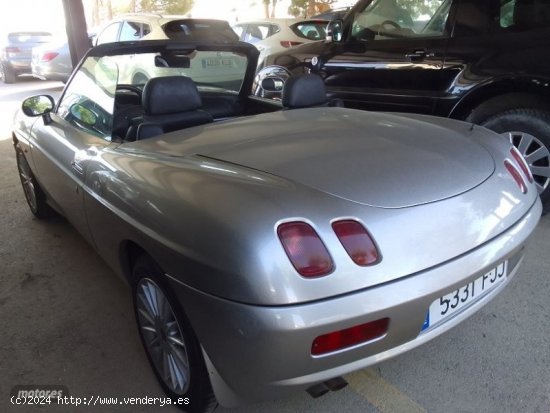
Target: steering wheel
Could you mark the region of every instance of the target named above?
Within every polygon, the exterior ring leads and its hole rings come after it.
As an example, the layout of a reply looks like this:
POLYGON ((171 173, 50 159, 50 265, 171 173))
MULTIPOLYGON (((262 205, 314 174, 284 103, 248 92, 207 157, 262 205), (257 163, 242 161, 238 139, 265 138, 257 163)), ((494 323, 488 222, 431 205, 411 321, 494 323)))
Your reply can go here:
POLYGON ((137 95, 137 96, 141 98, 143 92, 141 88, 135 85, 127 84, 118 84, 116 88, 117 92, 120 91, 127 91, 137 95))
POLYGON ((397 30, 401 30, 401 26, 397 23, 395 21, 389 20, 384 20, 379 26, 385 30, 393 31, 397 30))

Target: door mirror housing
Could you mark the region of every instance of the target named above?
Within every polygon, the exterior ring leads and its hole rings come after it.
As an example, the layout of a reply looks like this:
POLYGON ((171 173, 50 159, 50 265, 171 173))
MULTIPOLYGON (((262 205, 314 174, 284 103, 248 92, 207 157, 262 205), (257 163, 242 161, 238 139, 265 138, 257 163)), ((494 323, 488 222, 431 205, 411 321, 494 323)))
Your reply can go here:
POLYGON ((332 21, 328 24, 326 40, 329 42, 334 42, 338 43, 343 42, 343 33, 344 23, 342 19, 337 19, 332 21))
POLYGON ((35 117, 45 115, 49 113, 53 110, 55 104, 54 100, 51 96, 47 95, 38 95, 27 98, 23 101, 21 107, 24 114, 31 117, 35 117))

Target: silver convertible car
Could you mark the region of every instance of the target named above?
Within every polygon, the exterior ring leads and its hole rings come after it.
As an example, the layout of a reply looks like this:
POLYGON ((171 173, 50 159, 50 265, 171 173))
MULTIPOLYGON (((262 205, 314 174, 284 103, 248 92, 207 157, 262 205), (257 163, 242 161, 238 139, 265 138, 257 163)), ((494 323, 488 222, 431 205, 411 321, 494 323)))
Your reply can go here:
POLYGON ((115 272, 131 284, 139 334, 149 361, 165 392, 187 411, 207 411, 218 403, 227 406, 279 397, 302 389, 314 396, 345 387, 344 374, 378 363, 427 342, 466 319, 500 293, 519 270, 527 243, 541 216, 541 204, 526 162, 507 140, 487 129, 463 122, 426 116, 372 113, 344 108, 326 96, 321 79, 313 75, 295 76, 286 83, 281 103, 250 96, 258 51, 244 42, 211 39, 207 42, 193 40, 106 44, 91 49, 73 74, 57 102, 45 95, 27 98, 15 120, 13 139, 21 181, 30 209, 39 219, 58 212, 77 228, 115 272), (129 79, 135 63, 151 65, 147 73, 159 73, 142 84, 121 83, 118 79, 129 79))

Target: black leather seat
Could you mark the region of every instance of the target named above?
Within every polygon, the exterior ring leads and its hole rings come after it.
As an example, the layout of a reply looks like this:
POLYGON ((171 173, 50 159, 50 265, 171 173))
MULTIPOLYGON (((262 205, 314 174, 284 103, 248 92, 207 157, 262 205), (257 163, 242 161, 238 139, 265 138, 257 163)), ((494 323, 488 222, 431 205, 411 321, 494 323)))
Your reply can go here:
POLYGON ((151 78, 145 85, 142 97, 142 105, 144 109, 143 121, 137 128, 136 140, 144 139, 177 130, 209 123, 214 121, 212 115, 200 109, 202 103, 200 95, 192 79, 181 76, 151 78))
POLYGON ((334 106, 343 106, 343 102, 339 99, 329 99, 327 96, 325 85, 321 77, 315 74, 303 74, 289 77, 284 85, 282 93, 282 104, 285 109, 293 109, 311 107, 334 106))

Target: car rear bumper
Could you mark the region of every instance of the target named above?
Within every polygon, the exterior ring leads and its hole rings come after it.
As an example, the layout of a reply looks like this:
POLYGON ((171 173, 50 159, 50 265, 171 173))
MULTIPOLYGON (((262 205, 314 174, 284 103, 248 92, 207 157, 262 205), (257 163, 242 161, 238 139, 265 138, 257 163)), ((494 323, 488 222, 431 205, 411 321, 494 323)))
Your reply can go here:
POLYGON ((174 290, 190 320, 202 345, 214 390, 220 404, 228 407, 251 401, 268 399, 281 396, 369 366, 395 356, 423 344, 453 327, 474 313, 501 292, 515 274, 523 258, 525 246, 541 215, 541 204, 538 198, 530 211, 517 223, 499 236, 463 256, 416 274, 361 291, 325 300, 298 305, 261 307, 228 301, 202 293, 171 279, 174 290), (508 278, 488 294, 439 325, 421 331, 430 305, 434 300, 463 286, 481 276, 504 260, 508 260, 508 278), (387 317, 390 321, 387 333, 379 339, 323 356, 311 356, 312 341, 318 336, 387 317))

